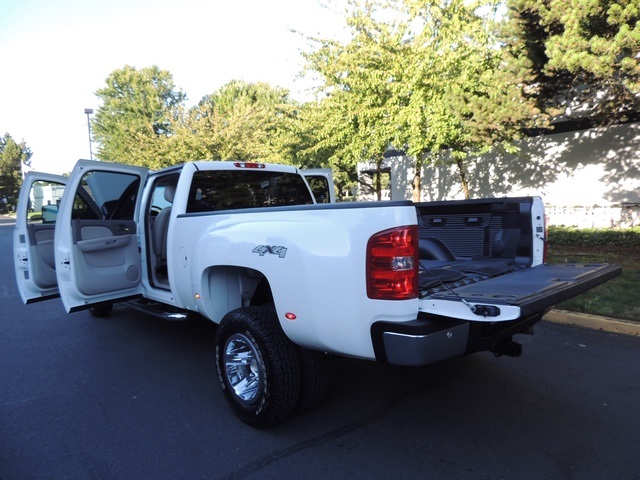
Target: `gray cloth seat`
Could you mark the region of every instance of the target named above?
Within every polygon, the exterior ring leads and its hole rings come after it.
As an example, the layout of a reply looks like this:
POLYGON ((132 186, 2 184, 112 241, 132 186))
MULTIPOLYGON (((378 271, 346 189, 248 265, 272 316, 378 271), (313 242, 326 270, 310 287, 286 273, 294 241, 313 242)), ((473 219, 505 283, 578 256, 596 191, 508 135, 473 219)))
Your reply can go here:
MULTIPOLYGON (((159 268, 166 265, 167 253, 167 235, 169 222, 172 206, 170 205, 160 211, 156 217, 153 225, 152 240, 154 252, 157 260, 156 266, 159 268)), ((172 204, 175 196, 176 186, 174 185, 166 185, 164 188, 164 197, 166 201, 172 204)))

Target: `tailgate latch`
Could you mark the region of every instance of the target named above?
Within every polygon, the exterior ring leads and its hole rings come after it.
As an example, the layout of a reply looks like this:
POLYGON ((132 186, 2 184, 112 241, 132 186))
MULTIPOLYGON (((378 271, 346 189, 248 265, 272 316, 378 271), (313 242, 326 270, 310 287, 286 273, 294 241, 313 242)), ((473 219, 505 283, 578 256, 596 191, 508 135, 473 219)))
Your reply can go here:
POLYGON ((497 306, 491 305, 481 305, 475 304, 472 309, 473 313, 479 316, 488 317, 496 317, 500 315, 500 310, 497 306))

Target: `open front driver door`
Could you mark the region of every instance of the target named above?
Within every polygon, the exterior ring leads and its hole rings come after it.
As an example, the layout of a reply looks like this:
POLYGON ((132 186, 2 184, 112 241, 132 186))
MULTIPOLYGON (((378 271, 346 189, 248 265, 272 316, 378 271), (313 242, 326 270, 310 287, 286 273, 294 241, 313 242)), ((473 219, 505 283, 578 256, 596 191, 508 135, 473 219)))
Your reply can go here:
POLYGON ((61 200, 54 238, 56 271, 59 290, 67 312, 83 309, 99 303, 122 300, 141 294, 142 263, 138 241, 138 229, 137 220, 139 215, 141 194, 148 174, 148 169, 109 163, 83 160, 77 163, 68 181, 66 193, 61 200))

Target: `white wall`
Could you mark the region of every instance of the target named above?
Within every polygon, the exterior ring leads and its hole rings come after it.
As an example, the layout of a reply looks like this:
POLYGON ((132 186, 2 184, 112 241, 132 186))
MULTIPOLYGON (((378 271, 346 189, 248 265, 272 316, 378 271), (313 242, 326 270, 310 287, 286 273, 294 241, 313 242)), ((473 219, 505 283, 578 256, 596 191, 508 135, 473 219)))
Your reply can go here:
POLYGON ((58 185, 42 185, 41 182, 37 182, 30 191, 30 199, 31 203, 30 207, 32 211, 39 212, 41 211, 42 206, 50 204, 58 204, 64 192, 64 186, 58 185))
MULTIPOLYGON (((586 227, 603 227, 640 225, 639 209, 640 203, 640 122, 531 138, 521 142, 521 152, 517 155, 487 155, 466 163, 471 198, 513 196, 541 196, 547 206, 550 224, 586 227)), ((423 166, 421 201, 464 199, 455 165, 423 166)), ((395 157, 387 163, 391 170, 391 200, 412 199, 411 183, 414 176, 413 160, 407 157, 395 157)))

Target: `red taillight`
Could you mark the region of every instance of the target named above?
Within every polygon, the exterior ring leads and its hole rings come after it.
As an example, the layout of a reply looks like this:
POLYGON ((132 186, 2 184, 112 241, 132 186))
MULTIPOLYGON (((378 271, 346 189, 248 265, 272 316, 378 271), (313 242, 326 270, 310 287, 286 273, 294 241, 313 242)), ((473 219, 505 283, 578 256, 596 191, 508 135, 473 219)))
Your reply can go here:
POLYGON ((418 226, 408 226, 383 231, 376 234, 370 238, 367 247, 367 296, 372 299, 399 300, 417 298, 419 290, 418 283, 418 226))
POLYGON ((241 168, 261 169, 265 168, 265 164, 261 163, 251 162, 234 162, 234 166, 240 168, 241 168))

